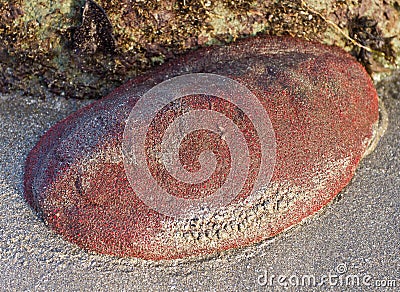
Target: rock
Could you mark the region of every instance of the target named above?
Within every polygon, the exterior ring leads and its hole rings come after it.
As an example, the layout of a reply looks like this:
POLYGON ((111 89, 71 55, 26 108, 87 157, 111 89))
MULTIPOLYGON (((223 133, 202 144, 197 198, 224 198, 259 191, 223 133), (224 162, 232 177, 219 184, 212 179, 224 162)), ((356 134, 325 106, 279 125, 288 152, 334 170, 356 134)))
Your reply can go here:
POLYGON ((341 49, 288 37, 258 37, 242 40, 228 46, 215 46, 195 51, 157 68, 146 75, 133 79, 104 98, 76 112, 54 126, 42 137, 27 158, 25 173, 25 198, 48 226, 68 240, 83 248, 101 253, 155 260, 191 257, 244 246, 272 237, 315 213, 326 205, 348 184, 374 136, 378 121, 378 98, 370 78, 362 66, 341 49), (200 76, 197 83, 186 82, 184 88, 195 88, 201 84, 203 75, 186 75, 199 72, 216 74, 235 80, 249 89, 254 96, 255 101, 227 83, 228 87, 237 93, 235 101, 228 100, 224 91, 219 95, 190 94, 168 103, 160 110, 154 110, 163 100, 155 97, 144 107, 151 88, 190 76, 200 76), (183 217, 166 214, 162 206, 168 206, 168 201, 156 201, 162 205, 150 206, 143 197, 152 193, 153 186, 141 178, 144 172, 149 172, 159 188, 188 201, 210 196, 226 183, 243 180, 232 201, 207 213, 183 217), (194 117, 196 111, 204 115, 217 112, 232 122, 240 134, 225 133, 224 127, 214 129, 214 116, 208 120, 200 116, 202 127, 173 140, 171 147, 179 145, 175 153, 186 172, 194 175, 214 159, 212 175, 195 183, 180 181, 167 170, 163 142, 187 127, 190 122, 180 121, 185 117, 194 117), (152 118, 150 126, 138 128, 138 133, 144 128, 143 145, 139 140, 129 140, 142 151, 147 170, 132 172, 127 161, 141 156, 131 156, 125 148, 132 115, 139 106, 141 110, 134 122, 149 114, 152 118), (246 151, 247 172, 235 172, 236 151, 246 151), (229 148, 241 139, 245 139, 245 147, 229 148), (207 150, 214 151, 211 158, 204 158, 207 150), (173 124, 178 126, 169 132, 173 124), (260 121, 265 127, 259 128, 260 121))
MULTIPOLYGON (((399 5, 397 0, 327 1, 316 1, 287 0, 277 1, 253 0, 234 1, 226 0, 195 0, 187 1, 163 0, 139 1, 121 0, 117 1, 67 0, 60 1, 0 0, 0 93, 19 89, 26 94, 42 97, 49 93, 75 98, 100 98, 129 79, 188 50, 213 44, 225 44, 241 38, 263 33, 270 35, 288 35, 340 46, 358 57, 371 72, 378 72, 395 67, 391 62, 399 55, 400 39, 399 5), (352 37, 353 42, 344 36, 352 37)), ((397 66, 400 61, 397 57, 397 66)))

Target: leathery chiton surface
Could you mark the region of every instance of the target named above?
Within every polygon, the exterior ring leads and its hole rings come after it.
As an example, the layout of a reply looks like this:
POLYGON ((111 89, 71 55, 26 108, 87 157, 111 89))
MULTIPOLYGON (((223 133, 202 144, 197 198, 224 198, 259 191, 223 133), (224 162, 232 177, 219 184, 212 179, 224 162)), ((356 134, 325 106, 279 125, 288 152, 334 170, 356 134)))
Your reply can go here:
POLYGON ((130 256, 154 260, 183 258, 245 246, 273 236, 313 214, 332 200, 350 181, 372 138, 378 119, 378 97, 369 76, 352 57, 340 49, 297 39, 257 37, 240 41, 231 45, 206 48, 188 54, 158 68, 146 75, 132 80, 106 97, 74 113, 51 128, 31 151, 26 163, 25 186, 26 199, 52 229, 68 240, 88 250, 120 256, 130 256), (200 204, 209 197, 216 205, 200 204))

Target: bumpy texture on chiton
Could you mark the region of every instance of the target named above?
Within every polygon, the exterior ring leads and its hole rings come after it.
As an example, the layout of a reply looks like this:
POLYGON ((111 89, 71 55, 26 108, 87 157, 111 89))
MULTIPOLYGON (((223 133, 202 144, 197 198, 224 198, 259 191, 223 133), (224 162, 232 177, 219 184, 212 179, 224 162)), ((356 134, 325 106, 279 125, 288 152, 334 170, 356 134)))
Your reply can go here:
POLYGON ((376 92, 366 71, 350 56, 340 49, 291 38, 260 38, 246 39, 229 46, 207 48, 194 52, 160 67, 149 74, 132 80, 105 98, 78 111, 52 127, 41 139, 29 155, 26 165, 25 189, 27 200, 51 228, 79 246, 102 253, 158 260, 188 257, 244 246, 271 237, 316 212, 333 199, 344 186, 348 184, 373 135, 374 128, 378 120, 378 101, 376 92), (188 171, 199 171, 198 157, 203 150, 213 150, 216 157, 216 172, 208 182, 193 187, 170 178, 157 157, 160 141, 168 123, 181 115, 200 108, 221 112, 238 126, 246 137, 249 153, 249 170, 241 193, 233 202, 215 213, 188 219, 172 219, 146 206, 132 190, 124 170, 122 145, 125 122, 138 99, 153 86, 172 77, 195 72, 213 73, 231 78, 246 86, 259 100, 268 114, 276 135, 276 165, 270 182, 249 201, 245 199, 254 183, 260 163, 259 139, 246 115, 220 98, 212 96, 188 96, 170 104, 155 114, 146 137, 146 151, 148 167, 161 186, 178 197, 194 198, 200 194, 207 195, 218 189, 226 178, 231 162, 229 148, 225 142, 223 128, 220 135, 204 131, 196 131, 181 141, 179 156, 188 171))

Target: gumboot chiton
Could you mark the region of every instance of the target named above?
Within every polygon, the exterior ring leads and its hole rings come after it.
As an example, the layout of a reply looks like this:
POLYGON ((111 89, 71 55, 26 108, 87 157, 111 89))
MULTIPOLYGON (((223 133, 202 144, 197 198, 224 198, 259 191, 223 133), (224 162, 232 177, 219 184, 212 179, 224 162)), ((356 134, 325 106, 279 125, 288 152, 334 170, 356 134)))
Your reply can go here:
POLYGON ((26 199, 51 228, 68 240, 86 249, 102 253, 156 260, 182 258, 245 246, 273 236, 316 212, 333 199, 350 181, 373 136, 378 119, 378 101, 377 94, 367 73, 352 57, 340 49, 292 38, 257 37, 240 41, 227 46, 205 48, 188 54, 158 68, 146 75, 132 80, 106 97, 76 112, 54 126, 45 134, 31 152, 26 163, 25 187, 26 199), (171 121, 195 109, 218 111, 233 121, 246 138, 249 155, 249 166, 241 190, 231 203, 212 213, 186 218, 173 218, 146 205, 131 187, 124 167, 122 147, 126 122, 136 103, 153 86, 176 76, 198 72, 211 73, 228 77, 247 87, 256 97, 267 112, 275 134, 276 146, 276 162, 270 183, 262 187, 251 200, 247 200, 260 167, 260 133, 256 132, 246 114, 219 96, 195 94, 183 97, 169 104, 156 113, 147 133, 144 145, 148 167, 160 186, 173 195, 189 199, 209 195, 221 186, 227 178, 232 161, 230 155, 234 149, 229 149, 222 128, 220 133, 199 129, 181 139, 177 156, 188 172, 195 173, 200 170, 199 158, 203 150, 212 150, 215 157, 215 173, 207 180, 193 185, 179 181, 166 171, 157 155, 163 135, 171 121))

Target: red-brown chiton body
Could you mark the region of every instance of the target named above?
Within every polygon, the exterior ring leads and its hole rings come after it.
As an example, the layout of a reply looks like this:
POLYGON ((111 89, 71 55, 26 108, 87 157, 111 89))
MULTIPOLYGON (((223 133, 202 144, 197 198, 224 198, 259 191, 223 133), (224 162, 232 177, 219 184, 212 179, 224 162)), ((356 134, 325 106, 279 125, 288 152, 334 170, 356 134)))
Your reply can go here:
POLYGON ((340 49, 291 38, 275 38, 259 37, 241 41, 227 46, 201 49, 162 66, 147 75, 135 79, 116 90, 107 97, 84 108, 55 125, 45 134, 31 152, 26 163, 25 189, 27 200, 51 228, 64 237, 84 248, 102 253, 156 260, 189 257, 248 245, 273 236, 316 212, 333 199, 343 187, 348 184, 373 135, 374 128, 378 120, 378 101, 376 92, 367 73, 353 58, 340 49), (210 195, 222 186, 229 176, 233 153, 224 138, 224 129, 219 133, 198 129, 180 141, 178 157, 187 171, 194 173, 200 170, 199 157, 204 150, 212 151, 215 158, 215 171, 207 180, 192 184, 178 180, 167 171, 158 155, 168 124, 185 114, 199 109, 217 112, 232 120, 242 134, 247 145, 249 167, 240 191, 233 201, 216 212, 191 218, 172 218, 148 206, 135 193, 126 175, 123 158, 123 134, 128 117, 140 97, 155 85, 176 76, 197 72, 211 73, 228 77, 247 87, 256 97, 268 115, 275 134, 276 160, 270 183, 264 186, 248 201, 260 169, 262 149, 260 137, 251 120, 240 108, 220 97, 203 95, 186 96, 172 102, 155 113, 147 133, 144 146, 149 171, 160 186, 174 196, 189 199, 210 195))

